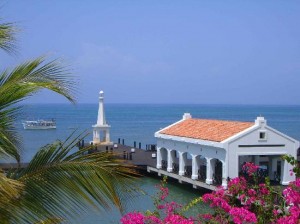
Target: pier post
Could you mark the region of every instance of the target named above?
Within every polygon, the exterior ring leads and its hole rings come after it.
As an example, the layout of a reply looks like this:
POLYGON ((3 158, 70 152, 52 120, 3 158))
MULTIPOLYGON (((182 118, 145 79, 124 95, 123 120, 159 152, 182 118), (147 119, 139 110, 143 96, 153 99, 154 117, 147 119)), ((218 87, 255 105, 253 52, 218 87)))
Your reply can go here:
POLYGON ((139 149, 141 149, 141 142, 139 142, 139 149))
POLYGON ((122 145, 125 145, 125 141, 126 140, 122 139, 122 145))
POLYGON ((122 143, 121 142, 121 139, 119 137, 118 139, 118 144, 122 143))
POLYGON ((134 141, 134 148, 136 148, 136 141, 134 141))

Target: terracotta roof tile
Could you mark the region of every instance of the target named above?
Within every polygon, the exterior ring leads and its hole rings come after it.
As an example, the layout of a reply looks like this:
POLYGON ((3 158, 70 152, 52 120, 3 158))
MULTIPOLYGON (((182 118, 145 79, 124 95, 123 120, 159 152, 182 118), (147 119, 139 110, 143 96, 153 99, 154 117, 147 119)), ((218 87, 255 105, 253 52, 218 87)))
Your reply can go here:
POLYGON ((248 128, 254 125, 254 122, 250 122, 228 121, 217 120, 195 119, 187 119, 159 132, 161 134, 171 135, 176 136, 192 138, 196 139, 207 140, 211 141, 220 142, 248 128))

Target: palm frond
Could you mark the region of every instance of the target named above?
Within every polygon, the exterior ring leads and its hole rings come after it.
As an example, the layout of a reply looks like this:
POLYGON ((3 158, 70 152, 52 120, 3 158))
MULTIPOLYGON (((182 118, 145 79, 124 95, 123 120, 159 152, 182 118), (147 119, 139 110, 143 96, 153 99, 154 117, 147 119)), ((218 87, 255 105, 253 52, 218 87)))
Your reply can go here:
MULTIPOLYGON (((117 158, 114 154, 103 152, 88 154, 89 148, 75 151, 76 143, 81 139, 75 138, 63 143, 59 141, 42 148, 34 157, 27 168, 17 170, 9 176, 19 181, 24 184, 24 194, 22 194, 18 208, 20 214, 28 220, 34 221, 41 219, 55 217, 63 218, 76 216, 81 212, 87 210, 87 205, 91 205, 99 209, 106 209, 116 205, 121 211, 123 207, 123 199, 127 198, 136 192, 133 177, 137 174, 133 166, 126 164, 117 158)), ((19 222, 23 220, 18 218, 19 222)))
POLYGON ((9 53, 14 53, 16 48, 15 44, 16 42, 15 36, 17 31, 15 24, 11 23, 0 23, 0 49, 1 49, 9 53))
POLYGON ((22 107, 13 106, 18 102, 22 101, 30 96, 43 89, 47 89, 58 93, 74 103, 75 81, 68 75, 68 71, 56 60, 46 63, 44 58, 41 57, 34 60, 22 64, 10 71, 6 70, 0 74, 0 156, 9 155, 15 158, 19 163, 20 157, 17 149, 20 148, 21 139, 18 135, 14 127, 14 122, 22 110, 22 107))
POLYGON ((23 189, 23 184, 19 181, 8 178, 5 176, 3 170, 0 170, 0 219, 3 223, 5 220, 9 220, 11 215, 14 211, 11 206, 14 205, 14 201, 18 200, 20 196, 23 189))
POLYGON ((0 157, 3 158, 11 157, 15 158, 18 163, 20 160, 19 150, 20 146, 20 137, 16 131, 14 124, 14 122, 16 119, 18 115, 18 111, 20 110, 20 107, 12 108, 4 109, 0 110, 0 157))
POLYGON ((23 63, 16 67, 10 72, 6 70, 0 74, 0 96, 2 96, 0 99, 0 109, 11 105, 21 101, 25 99, 39 91, 43 89, 47 89, 57 93, 63 96, 73 103, 75 102, 74 96, 75 88, 75 82, 69 74, 68 70, 64 67, 58 59, 49 62, 45 62, 45 58, 40 57, 33 60, 23 63))

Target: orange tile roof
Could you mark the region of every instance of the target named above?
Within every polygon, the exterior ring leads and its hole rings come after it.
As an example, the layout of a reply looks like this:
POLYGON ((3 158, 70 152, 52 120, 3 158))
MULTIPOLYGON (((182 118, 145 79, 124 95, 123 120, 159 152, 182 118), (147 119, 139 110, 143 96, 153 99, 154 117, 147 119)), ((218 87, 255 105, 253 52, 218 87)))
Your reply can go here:
POLYGON ((254 125, 254 122, 250 122, 228 121, 216 120, 196 119, 187 119, 159 132, 161 134, 171 135, 196 139, 207 140, 211 141, 220 142, 248 128, 254 125))

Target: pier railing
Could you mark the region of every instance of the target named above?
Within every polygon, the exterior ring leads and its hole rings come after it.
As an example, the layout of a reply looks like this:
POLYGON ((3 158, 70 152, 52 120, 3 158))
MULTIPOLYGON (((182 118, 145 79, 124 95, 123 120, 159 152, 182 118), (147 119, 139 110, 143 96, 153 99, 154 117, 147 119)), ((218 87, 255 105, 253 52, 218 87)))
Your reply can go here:
POLYGON ((200 166, 200 169, 198 169, 198 180, 203 181, 207 180, 206 179, 206 167, 207 166, 204 165, 200 166))
POLYGON ((162 165, 162 170, 167 170, 167 161, 165 160, 163 160, 161 161, 162 165))
POLYGON ((173 163, 172 165, 173 171, 174 173, 178 173, 179 171, 179 165, 177 163, 173 163))
POLYGON ((184 169, 184 176, 189 177, 191 177, 192 173, 192 166, 185 166, 184 169))

